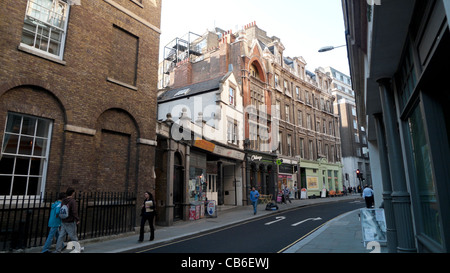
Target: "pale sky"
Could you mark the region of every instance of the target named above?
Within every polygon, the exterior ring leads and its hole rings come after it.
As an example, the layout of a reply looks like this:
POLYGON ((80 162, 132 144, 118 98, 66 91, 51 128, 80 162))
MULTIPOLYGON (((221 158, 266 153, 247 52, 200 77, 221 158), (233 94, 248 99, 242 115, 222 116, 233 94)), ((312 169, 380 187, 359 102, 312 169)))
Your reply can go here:
POLYGON ((181 37, 190 31, 200 35, 204 34, 207 29, 211 30, 215 27, 235 32, 255 20, 258 27, 266 31, 269 37, 278 36, 285 47, 284 56, 295 57, 302 56, 306 61, 308 70, 313 71, 320 66, 324 67, 331 66, 349 76, 349 67, 346 46, 324 53, 317 53, 320 48, 326 46, 338 46, 345 45, 345 31, 341 0, 205 0, 162 0, 162 7, 160 57, 162 60, 164 46, 177 37, 181 37))

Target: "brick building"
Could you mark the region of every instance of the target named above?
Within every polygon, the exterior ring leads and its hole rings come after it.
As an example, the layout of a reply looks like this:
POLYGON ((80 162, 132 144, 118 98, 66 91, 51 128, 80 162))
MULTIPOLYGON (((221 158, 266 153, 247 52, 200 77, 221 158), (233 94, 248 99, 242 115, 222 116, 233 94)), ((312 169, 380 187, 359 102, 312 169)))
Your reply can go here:
POLYGON ((79 191, 133 192, 140 198, 144 190, 154 190, 154 160, 156 141, 156 93, 160 30, 161 0, 119 0, 85 1, 72 6, 77 1, 51 0, 33 0, 21 1, 3 0, 0 4, 0 26, 2 33, 0 44, 0 138, 2 142, 0 169, 0 196, 25 195, 37 195, 43 192, 65 191, 70 185, 79 191))
POLYGON ((244 112, 244 123, 236 130, 243 131, 245 158, 244 183, 242 196, 245 204, 251 187, 256 186, 262 194, 271 194, 274 198, 284 183, 291 188, 297 183, 299 187, 309 188, 308 194, 318 196, 322 189, 338 191, 342 190, 342 166, 340 162, 340 140, 338 126, 338 118, 332 106, 335 99, 331 92, 331 79, 323 69, 316 69, 314 73, 305 70, 306 62, 302 57, 288 58, 283 55, 284 47, 278 38, 269 36, 253 22, 235 33, 217 28, 202 35, 196 35, 193 39, 190 32, 187 39, 177 38, 166 46, 160 73, 160 83, 169 90, 210 80, 228 71, 233 71, 242 93, 244 112))

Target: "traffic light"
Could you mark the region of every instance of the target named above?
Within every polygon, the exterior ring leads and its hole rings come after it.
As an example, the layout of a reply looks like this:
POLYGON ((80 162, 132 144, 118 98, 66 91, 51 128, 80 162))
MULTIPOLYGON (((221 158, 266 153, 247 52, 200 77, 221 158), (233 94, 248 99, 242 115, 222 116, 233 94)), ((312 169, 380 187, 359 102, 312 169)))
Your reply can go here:
POLYGON ((364 180, 363 176, 363 172, 362 174, 358 168, 356 171, 357 178, 361 180, 364 180))

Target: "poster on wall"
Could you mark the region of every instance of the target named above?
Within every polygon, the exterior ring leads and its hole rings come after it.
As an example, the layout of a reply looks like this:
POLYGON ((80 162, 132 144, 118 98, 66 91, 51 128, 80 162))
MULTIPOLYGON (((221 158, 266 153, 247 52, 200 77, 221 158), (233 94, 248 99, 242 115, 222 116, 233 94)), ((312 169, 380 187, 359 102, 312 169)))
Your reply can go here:
POLYGON ((307 189, 310 190, 317 190, 319 189, 318 182, 318 177, 307 177, 307 189))

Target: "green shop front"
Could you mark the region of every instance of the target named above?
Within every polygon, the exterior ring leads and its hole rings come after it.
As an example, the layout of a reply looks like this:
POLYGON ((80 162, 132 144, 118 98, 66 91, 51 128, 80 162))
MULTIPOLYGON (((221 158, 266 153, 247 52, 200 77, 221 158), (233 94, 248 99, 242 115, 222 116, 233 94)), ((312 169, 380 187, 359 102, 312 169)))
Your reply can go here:
POLYGON ((306 189, 308 197, 325 197, 322 192, 326 189, 326 192, 333 191, 343 191, 342 176, 342 165, 339 163, 329 163, 324 159, 319 159, 318 161, 314 161, 302 160, 300 164, 300 187, 306 189))

